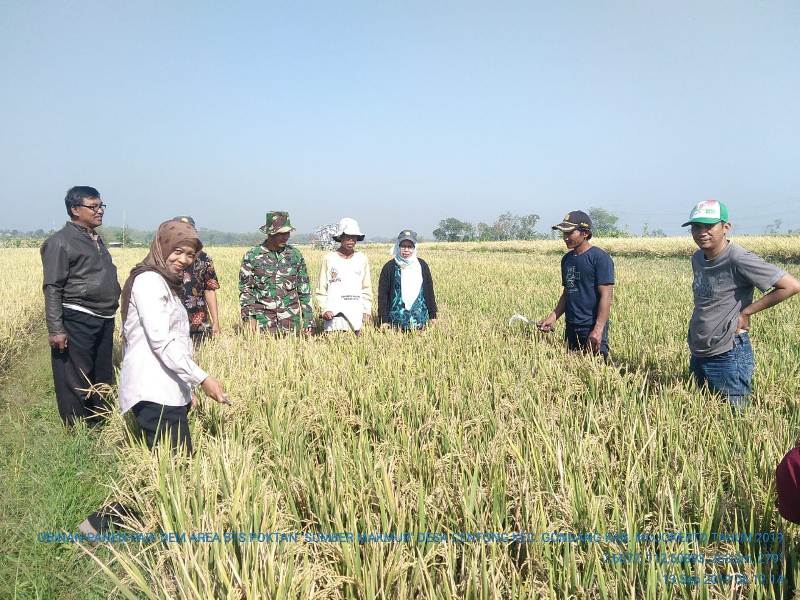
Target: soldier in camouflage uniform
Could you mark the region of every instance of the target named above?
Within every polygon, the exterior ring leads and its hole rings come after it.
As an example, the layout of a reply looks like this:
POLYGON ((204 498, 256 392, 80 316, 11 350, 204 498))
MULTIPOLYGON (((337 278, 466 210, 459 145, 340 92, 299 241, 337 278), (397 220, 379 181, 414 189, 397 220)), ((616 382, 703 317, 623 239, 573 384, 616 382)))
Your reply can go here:
POLYGON ((266 224, 259 229, 268 236, 264 242, 248 251, 243 258, 239 279, 240 301, 242 321, 246 323, 254 330, 267 330, 271 333, 295 333, 299 331, 310 333, 315 326, 311 301, 311 291, 305 262, 299 250, 287 243, 293 227, 287 212, 277 211, 266 213, 266 224))

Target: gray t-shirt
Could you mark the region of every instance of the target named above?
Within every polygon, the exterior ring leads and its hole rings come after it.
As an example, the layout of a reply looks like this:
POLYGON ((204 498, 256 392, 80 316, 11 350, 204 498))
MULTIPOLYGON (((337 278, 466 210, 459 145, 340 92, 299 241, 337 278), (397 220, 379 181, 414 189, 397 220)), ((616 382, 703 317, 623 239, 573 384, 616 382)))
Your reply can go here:
POLYGON ((753 302, 754 286, 763 292, 773 287, 785 272, 766 262, 758 256, 732 242, 714 260, 706 260, 702 250, 696 251, 692 257, 694 309, 689 326, 688 343, 691 352, 694 356, 705 357, 721 354, 732 349, 740 312, 753 302))

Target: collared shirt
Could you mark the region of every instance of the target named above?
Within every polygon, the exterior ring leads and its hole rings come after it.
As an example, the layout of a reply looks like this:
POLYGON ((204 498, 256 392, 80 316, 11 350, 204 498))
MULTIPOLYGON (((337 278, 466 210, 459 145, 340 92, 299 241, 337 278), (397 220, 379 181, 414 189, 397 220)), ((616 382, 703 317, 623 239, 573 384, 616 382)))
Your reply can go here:
POLYGON ((98 249, 100 248, 100 237, 96 230, 85 227, 74 221, 68 221, 67 224, 73 226, 80 231, 88 236, 95 244, 98 249))
POLYGON ((99 318, 108 319, 116 319, 116 314, 106 315, 100 314, 77 304, 67 303, 62 304, 63 307, 94 316, 99 318))
POLYGON ((126 321, 123 326, 124 352, 120 376, 119 391, 120 410, 124 413, 140 401, 147 401, 170 406, 182 406, 191 403, 191 387, 201 383, 208 375, 192 360, 192 345, 189 335, 189 322, 185 308, 180 298, 171 290, 162 276, 154 272, 146 272, 137 276, 134 282, 126 321))

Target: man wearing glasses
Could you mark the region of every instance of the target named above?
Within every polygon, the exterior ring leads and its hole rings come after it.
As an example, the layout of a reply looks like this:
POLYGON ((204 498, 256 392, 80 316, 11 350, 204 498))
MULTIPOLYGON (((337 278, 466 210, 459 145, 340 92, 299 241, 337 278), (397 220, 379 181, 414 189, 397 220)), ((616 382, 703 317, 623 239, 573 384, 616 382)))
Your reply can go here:
POLYGON ((86 391, 93 385, 114 383, 112 360, 112 349, 115 314, 119 303, 120 290, 116 268, 104 243, 95 230, 102 222, 106 207, 95 187, 77 186, 69 190, 65 198, 66 209, 70 219, 63 228, 46 239, 41 248, 41 255, 44 273, 43 288, 45 299, 45 313, 56 397, 60 415, 65 424, 70 426, 83 419, 90 426, 97 426, 103 407, 102 398, 95 391, 86 391))

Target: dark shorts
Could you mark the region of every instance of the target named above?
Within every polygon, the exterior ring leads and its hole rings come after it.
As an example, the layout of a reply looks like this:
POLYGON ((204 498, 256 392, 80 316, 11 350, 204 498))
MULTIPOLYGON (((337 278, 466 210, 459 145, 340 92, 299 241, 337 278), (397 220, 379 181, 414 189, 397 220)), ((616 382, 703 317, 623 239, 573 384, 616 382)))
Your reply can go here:
POLYGON ((692 355, 690 359, 690 370, 698 386, 707 385, 709 389, 718 393, 727 399, 731 406, 737 408, 743 408, 749 403, 748 397, 752 392, 752 380, 754 369, 754 358, 752 346, 747 331, 735 335, 733 341, 734 345, 732 349, 724 353, 709 357, 699 357, 692 355))
POLYGON ((134 405, 131 409, 144 435, 148 448, 152 448, 163 439, 167 440, 173 452, 178 451, 179 447, 184 446, 190 455, 192 451, 192 444, 190 436, 188 421, 188 413, 189 405, 181 406, 168 406, 151 402, 141 401, 134 405))
MULTIPOLYGON (((569 349, 573 351, 581 351, 590 352, 590 346, 588 342, 588 337, 594 326, 579 326, 566 323, 565 332, 565 340, 569 349)), ((609 325, 607 321, 603 331, 599 352, 607 361, 609 352, 608 337, 609 325)))

